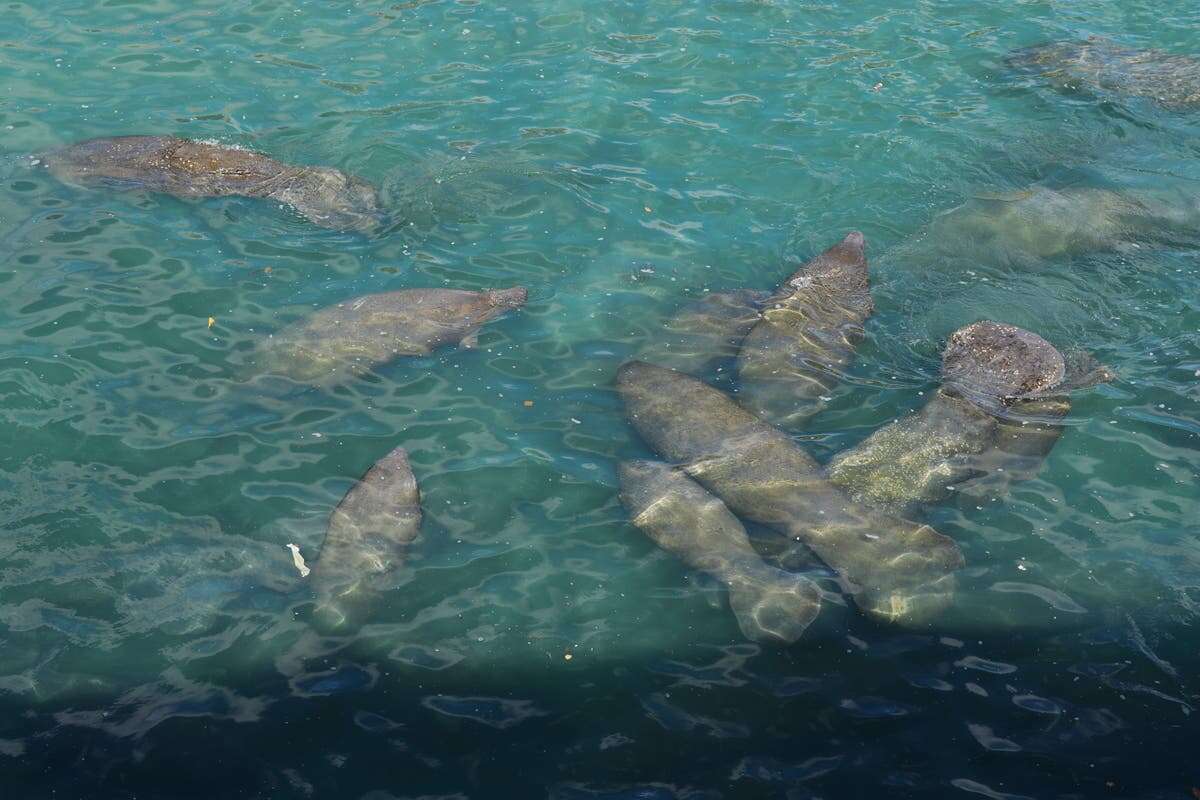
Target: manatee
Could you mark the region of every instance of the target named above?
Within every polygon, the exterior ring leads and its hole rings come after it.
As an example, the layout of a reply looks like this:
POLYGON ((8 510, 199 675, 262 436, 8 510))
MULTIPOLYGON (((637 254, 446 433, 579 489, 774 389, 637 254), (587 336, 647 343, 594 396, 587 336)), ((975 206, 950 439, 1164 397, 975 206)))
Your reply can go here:
POLYGON ((664 324, 664 335, 639 351, 638 359, 698 376, 709 374, 718 368, 722 363, 735 357, 746 335, 760 319, 760 309, 769 295, 765 292, 744 289, 727 292, 712 293, 686 305, 664 324))
POLYGON ((737 362, 741 402, 770 423, 792 428, 819 410, 825 397, 840 378, 840 371, 852 360, 855 348, 863 335, 863 324, 874 309, 868 282, 864 235, 853 231, 839 243, 808 262, 775 291, 766 302, 762 317, 744 338, 737 362))
POLYGON ((1056 442, 1062 428, 1054 423, 1071 409, 1065 391, 1108 378, 1101 368, 1085 368, 1085 361, 1077 359, 1070 366, 1058 350, 1041 336, 1015 326, 985 320, 963 327, 950 336, 943 353, 943 385, 921 410, 879 429, 859 445, 836 456, 826 469, 831 481, 860 502, 905 512, 916 503, 932 503, 945 499, 954 484, 976 476, 1003 474, 1010 480, 1037 468, 1056 442))
POLYGON ((524 287, 478 291, 446 289, 412 289, 361 296, 320 310, 272 337, 263 356, 268 370, 300 380, 308 381, 345 373, 360 374, 400 356, 428 355, 440 346, 455 344, 469 348, 475 345, 478 330, 483 324, 509 310, 523 305, 528 294, 524 287))
POLYGON ((1168 53, 1160 50, 1131 48, 1101 37, 1090 37, 1085 40, 1046 43, 1014 51, 1007 56, 1006 63, 1014 69, 1037 73, 1057 89, 1146 98, 1169 110, 1185 110, 1200 106, 1200 60, 1192 56, 1168 53))
POLYGON ((689 566, 710 573, 728 587, 730 606, 745 637, 758 641, 796 642, 815 618, 820 608, 820 593, 813 582, 804 577, 767 565, 754 549, 742 525, 723 503, 678 469, 656 461, 629 461, 619 464, 620 499, 630 514, 632 523, 663 549, 677 556, 689 566))
POLYGON ((405 450, 397 447, 373 465, 347 493, 332 513, 318 559, 311 568, 311 580, 317 593, 319 617, 338 626, 367 604, 373 595, 368 581, 402 566, 408 547, 417 536, 422 518, 418 486, 405 450))
POLYGON ((330 167, 287 164, 235 146, 163 136, 126 136, 87 140, 44 155, 42 160, 58 178, 70 182, 149 190, 186 198, 239 196, 272 199, 290 207, 316 225, 328 228, 366 230, 382 221, 377 188, 363 180, 330 167))
POLYGON ((954 595, 955 571, 963 566, 963 557, 955 542, 931 529, 855 502, 825 478, 819 465, 784 433, 762 421, 718 390, 676 371, 632 360, 621 367, 616 382, 632 425, 653 450, 682 468, 741 517, 773 527, 799 546, 807 546, 839 575, 844 589, 866 613, 883 620, 911 624, 923 623, 945 607, 954 595))

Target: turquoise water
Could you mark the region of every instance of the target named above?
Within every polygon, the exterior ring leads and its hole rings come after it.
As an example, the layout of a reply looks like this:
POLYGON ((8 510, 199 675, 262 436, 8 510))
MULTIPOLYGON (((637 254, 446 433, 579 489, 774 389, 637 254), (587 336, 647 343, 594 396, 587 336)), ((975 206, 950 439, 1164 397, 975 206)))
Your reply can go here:
POLYGON ((1185 797, 1200 780, 1194 757, 1200 606, 1197 474, 1200 469, 1200 231, 1042 257, 967 240, 943 223, 951 208, 1017 197, 1031 185, 1082 185, 1192 199, 1200 190, 1200 112, 1169 111, 1145 100, 1056 91, 1004 66, 1009 49, 1092 34, 1194 55, 1200 8, 1185 2, 760 2, 236 3, 5 3, 0 18, 0 521, 0 775, 10 797, 644 797, 1185 797), (616 498, 615 460, 649 454, 625 422, 612 377, 679 306, 709 290, 771 287, 852 228, 867 234, 876 309, 853 367, 828 408, 798 437, 822 462, 922 403, 937 386, 940 346, 955 327, 986 317, 1030 327, 1060 347, 1092 351, 1120 380, 1076 395, 1065 434, 1037 476, 1003 496, 967 495, 921 516, 960 543, 968 562, 957 620, 914 632, 881 627, 831 599, 804 639, 786 649, 745 642, 717 585, 678 563, 630 526, 616 498), (373 236, 321 230, 271 203, 87 190, 56 182, 30 156, 85 138, 136 133, 172 134, 249 146, 285 161, 333 165, 379 184, 397 223, 373 236), (482 330, 479 348, 397 362, 331 389, 269 382, 250 367, 256 344, 309 310, 365 293, 429 286, 473 288, 527 285, 529 305, 482 330), (285 543, 315 558, 330 510, 370 464, 399 444, 407 447, 423 494, 424 527, 411 559, 367 626, 333 636, 317 631, 285 543))

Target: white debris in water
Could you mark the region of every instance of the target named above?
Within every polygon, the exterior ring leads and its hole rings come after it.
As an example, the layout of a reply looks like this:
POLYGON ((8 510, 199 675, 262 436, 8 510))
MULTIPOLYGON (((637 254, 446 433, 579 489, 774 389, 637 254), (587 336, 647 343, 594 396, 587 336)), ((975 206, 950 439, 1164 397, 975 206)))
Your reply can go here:
POLYGON ((305 560, 301 554, 298 546, 289 542, 286 546, 292 553, 293 563, 302 577, 307 577, 311 570, 306 565, 305 560))

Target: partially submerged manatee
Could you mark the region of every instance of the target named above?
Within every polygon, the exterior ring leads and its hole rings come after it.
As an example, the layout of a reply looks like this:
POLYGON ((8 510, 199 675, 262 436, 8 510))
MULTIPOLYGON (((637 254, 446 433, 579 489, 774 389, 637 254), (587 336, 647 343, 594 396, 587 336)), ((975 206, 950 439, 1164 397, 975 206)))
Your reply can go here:
POLYGON ((418 486, 405 450, 398 446, 374 464, 347 493, 332 513, 318 559, 312 567, 312 580, 318 596, 318 614, 335 626, 343 623, 370 600, 373 594, 368 584, 371 579, 399 568, 404 562, 408 547, 417 536, 422 518, 418 486))
POLYGON ((657 453, 672 461, 740 516, 769 526, 811 550, 839 574, 844 588, 864 611, 883 620, 920 624, 943 609, 952 599, 956 570, 963 566, 963 556, 955 543, 926 525, 920 525, 856 503, 825 478, 819 465, 784 433, 767 424, 711 386, 676 371, 634 361, 620 367, 616 384, 634 428, 657 453))
POLYGON ((1021 70, 1034 72, 1059 89, 1108 93, 1149 99, 1168 109, 1181 110, 1200 106, 1200 59, 1187 55, 1171 54, 1160 50, 1129 48, 1105 38, 1092 36, 1084 40, 1046 43, 1014 51, 1005 59, 1009 66, 1021 70))
POLYGON ((87 140, 44 155, 43 160, 54 175, 68 182, 99 183, 120 188, 137 188, 188 198, 236 196, 272 199, 290 207, 310 221, 326 228, 367 230, 381 221, 377 188, 363 180, 330 167, 287 164, 239 147, 165 136, 124 136, 87 140))
POLYGON ((488 321, 525 303, 527 292, 522 286, 481 292, 447 289, 412 289, 361 296, 320 310, 272 337, 263 356, 267 369, 300 380, 314 380, 347 373, 360 374, 400 356, 422 356, 446 345, 474 346, 479 328, 488 321))
POLYGON ((973 477, 1000 475, 1008 482, 1037 469, 1062 432, 1056 422, 1070 411, 1068 391, 1111 378, 1111 374, 1087 358, 1074 358, 1070 364, 1052 344, 1030 331, 1002 323, 983 321, 963 327, 950 336, 943 353, 943 386, 922 409, 875 432, 862 443, 836 456, 826 469, 831 481, 861 502, 902 511, 915 504, 944 500, 953 485, 973 477))
POLYGON ((698 376, 709 374, 723 362, 736 356, 746 335, 761 318, 760 311, 769 294, 743 288, 735 291, 711 293, 684 306, 665 323, 663 335, 639 351, 638 359, 698 376))
POLYGON ((768 422, 792 428, 822 408, 822 399, 840 379, 840 373, 852 359, 858 342, 863 338, 863 324, 873 311, 867 271, 864 235, 853 231, 840 242, 808 262, 781 285, 765 303, 761 318, 744 338, 737 362, 741 402, 768 422))
POLYGON ((677 468, 655 461, 630 461, 619 464, 620 498, 635 525, 663 549, 675 555, 691 567, 708 572, 728 587, 730 604, 743 633, 752 640, 794 642, 803 634, 820 610, 820 593, 808 578, 767 565, 753 547, 742 525, 723 503, 677 468))

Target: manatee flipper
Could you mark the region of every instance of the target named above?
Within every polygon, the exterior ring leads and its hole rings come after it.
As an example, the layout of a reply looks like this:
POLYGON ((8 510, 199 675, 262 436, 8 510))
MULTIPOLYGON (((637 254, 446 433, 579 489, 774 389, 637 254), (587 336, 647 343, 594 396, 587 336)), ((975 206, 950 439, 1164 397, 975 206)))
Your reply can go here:
POLYGON ((619 464, 620 499, 631 515, 631 522, 662 548, 675 555, 690 566, 708 572, 728 587, 730 604, 742 631, 750 640, 795 642, 814 620, 820 608, 820 593, 814 583, 805 577, 768 566, 755 551, 741 523, 722 502, 681 471, 658 461, 630 461, 619 464))

